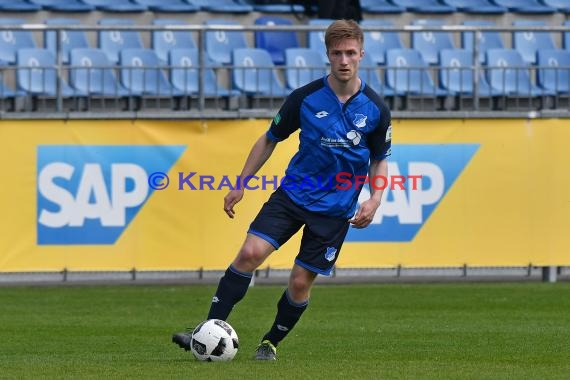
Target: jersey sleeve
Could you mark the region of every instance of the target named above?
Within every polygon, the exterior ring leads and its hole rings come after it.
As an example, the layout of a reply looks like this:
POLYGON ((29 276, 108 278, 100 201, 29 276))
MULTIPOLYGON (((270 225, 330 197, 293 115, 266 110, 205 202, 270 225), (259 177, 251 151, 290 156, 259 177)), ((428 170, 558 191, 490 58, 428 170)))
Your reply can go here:
POLYGON ((269 139, 276 142, 282 141, 286 139, 300 127, 300 109, 302 101, 302 97, 295 91, 290 94, 272 121, 269 129, 266 134, 269 139))
POLYGON ((368 140, 368 144, 371 154, 370 153, 371 159, 379 160, 383 160, 391 155, 391 139, 392 135, 391 116, 390 110, 383 103, 380 109, 380 114, 378 126, 371 134, 368 140))

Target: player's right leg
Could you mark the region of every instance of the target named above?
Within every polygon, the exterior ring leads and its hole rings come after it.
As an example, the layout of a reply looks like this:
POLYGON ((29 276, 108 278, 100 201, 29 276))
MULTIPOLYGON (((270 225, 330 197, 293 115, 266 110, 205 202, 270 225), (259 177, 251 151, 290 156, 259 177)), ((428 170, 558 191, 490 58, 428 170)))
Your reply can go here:
MULTIPOLYGON (((220 280, 216 291, 213 297, 207 319, 217 319, 226 320, 235 305, 245 296, 250 284, 253 272, 275 250, 274 246, 258 236, 252 234, 248 234, 238 254, 234 260, 220 280)), ((186 331, 175 333, 172 337, 172 342, 176 344, 187 351, 190 350, 192 329, 188 328, 186 331)))
POLYGON ((265 260, 276 248, 265 240, 258 236, 249 233, 237 256, 225 272, 224 276, 220 279, 216 293, 213 297, 209 313, 207 319, 217 319, 226 320, 234 306, 244 297, 249 287, 254 270, 262 264, 265 260))

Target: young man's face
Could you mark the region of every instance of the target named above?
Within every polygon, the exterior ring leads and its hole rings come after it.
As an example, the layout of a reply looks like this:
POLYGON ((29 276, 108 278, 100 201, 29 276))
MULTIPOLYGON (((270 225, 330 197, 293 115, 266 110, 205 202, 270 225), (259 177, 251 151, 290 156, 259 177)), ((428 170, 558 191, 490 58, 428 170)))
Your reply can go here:
POLYGON ((342 82, 347 82, 356 77, 358 73, 359 63, 364 53, 361 46, 356 39, 343 39, 332 45, 328 52, 328 56, 331 67, 331 73, 334 77, 336 79, 342 82))

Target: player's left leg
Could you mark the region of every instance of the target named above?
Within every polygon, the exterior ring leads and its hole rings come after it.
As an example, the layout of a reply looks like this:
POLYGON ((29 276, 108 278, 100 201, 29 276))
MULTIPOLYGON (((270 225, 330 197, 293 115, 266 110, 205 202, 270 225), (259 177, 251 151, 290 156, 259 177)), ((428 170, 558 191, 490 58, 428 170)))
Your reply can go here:
POLYGON ((291 272, 287 289, 284 292, 277 305, 277 314, 274 322, 271 328, 262 339, 262 343, 258 347, 256 354, 256 359, 261 360, 276 360, 276 347, 282 339, 283 340, 296 324, 307 307, 310 296, 310 290, 317 274, 295 264, 291 272))

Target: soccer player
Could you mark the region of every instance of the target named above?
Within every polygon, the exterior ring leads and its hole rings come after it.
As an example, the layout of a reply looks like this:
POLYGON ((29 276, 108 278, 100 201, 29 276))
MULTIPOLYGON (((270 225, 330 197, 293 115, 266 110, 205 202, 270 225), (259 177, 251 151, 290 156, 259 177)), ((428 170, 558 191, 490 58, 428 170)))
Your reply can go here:
MULTIPOLYGON (((294 327, 309 304, 311 287, 317 275, 330 275, 350 225, 362 229, 370 224, 380 204, 383 192, 379 186, 370 186, 371 196, 357 208, 357 202, 362 185, 362 178, 380 176, 387 178, 387 159, 391 150, 391 117, 389 109, 377 94, 358 77, 359 63, 364 54, 362 30, 354 20, 337 20, 326 29, 325 40, 330 67, 330 74, 295 90, 288 97, 273 120, 267 132, 259 138, 250 151, 241 173, 241 179, 254 175, 270 157, 277 144, 299 129, 299 150, 292 158, 286 171, 286 180, 270 197, 251 224, 241 249, 219 282, 207 318, 226 320, 235 305, 245 296, 254 271, 276 250, 303 227, 303 234, 300 248, 291 271, 288 285, 277 304, 277 313, 273 324, 257 348, 255 358, 259 360, 275 360, 277 346, 294 327), (333 185, 307 186, 307 179, 319 178, 333 178, 333 185), (342 186, 334 185, 334 178, 342 172, 342 186)), ((230 218, 234 218, 236 205, 245 194, 242 186, 229 192, 224 199, 224 210, 230 218)), ((173 342, 190 351, 191 332, 180 332, 172 337, 173 342)))

